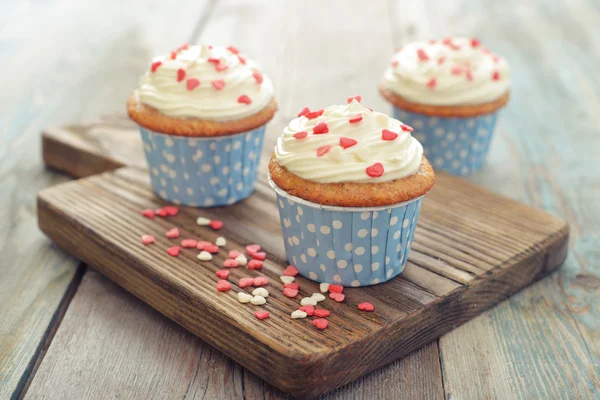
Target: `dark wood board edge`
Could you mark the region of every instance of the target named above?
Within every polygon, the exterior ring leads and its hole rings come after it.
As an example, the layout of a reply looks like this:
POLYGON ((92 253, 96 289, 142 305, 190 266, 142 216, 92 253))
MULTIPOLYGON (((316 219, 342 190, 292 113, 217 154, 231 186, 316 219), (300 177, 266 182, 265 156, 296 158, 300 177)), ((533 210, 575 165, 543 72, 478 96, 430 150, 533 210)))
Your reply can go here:
POLYGON ((50 168, 56 170, 74 178, 81 178, 99 174, 105 172, 114 170, 126 166, 125 164, 113 158, 100 154, 96 148, 86 148, 90 146, 71 133, 71 129, 76 129, 76 125, 65 129, 61 128, 49 128, 42 132, 42 158, 45 165, 50 168))
MULTIPOLYGON (((64 228, 70 226, 74 231, 81 230, 77 222, 54 207, 45 199, 46 193, 61 188, 53 187, 38 194, 38 214, 40 229, 47 235, 72 254, 93 266, 112 280, 177 323, 197 335, 270 383, 298 397, 312 397, 348 383, 362 375, 406 355, 467 321, 556 269, 566 257, 568 240, 568 227, 565 222, 553 235, 535 245, 536 252, 528 251, 487 272, 485 277, 480 278, 431 303, 399 322, 386 328, 385 342, 368 336, 338 351, 325 354, 304 355, 291 353, 285 354, 270 351, 263 343, 257 343, 247 334, 248 342, 243 345, 262 347, 259 354, 251 363, 221 342, 222 336, 214 334, 209 336, 203 326, 207 319, 192 325, 184 315, 193 315, 192 310, 185 310, 171 287, 161 301, 144 296, 138 288, 142 285, 164 287, 166 283, 159 281, 140 270, 134 271, 138 276, 127 281, 125 276, 119 276, 117 264, 135 266, 135 263, 120 256, 115 257, 114 266, 105 267, 99 262, 109 260, 101 255, 108 251, 98 238, 93 237, 93 232, 84 232, 91 236, 85 254, 75 243, 64 228), (347 355, 350 351, 355 359, 371 358, 375 361, 360 368, 347 368, 347 355), (424 318, 430 320, 431 324, 421 324, 424 318), (490 291, 490 282, 499 289, 490 291), (454 308, 462 302, 461 308, 454 308), (515 274, 515 269, 519 269, 519 274, 515 274)), ((182 303, 194 308, 207 304, 194 304, 192 298, 182 303)), ((211 315, 216 318, 212 323, 214 327, 226 322, 218 320, 218 315, 211 315)))

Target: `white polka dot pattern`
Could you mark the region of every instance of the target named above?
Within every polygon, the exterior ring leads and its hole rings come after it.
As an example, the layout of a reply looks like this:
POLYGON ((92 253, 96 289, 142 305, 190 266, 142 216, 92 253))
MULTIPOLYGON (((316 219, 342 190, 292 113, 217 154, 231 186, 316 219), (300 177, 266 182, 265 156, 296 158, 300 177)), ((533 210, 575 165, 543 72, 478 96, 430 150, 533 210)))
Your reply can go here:
POLYGON ((230 205, 250 196, 254 189, 259 161, 257 154, 261 154, 265 129, 264 126, 254 130, 234 135, 211 138, 197 138, 191 139, 158 133, 140 127, 147 161, 152 172, 150 176, 154 191, 165 200, 178 204, 201 207, 208 207, 230 205))
POLYGON ((278 190, 277 194, 285 247, 288 260, 293 260, 301 275, 320 282, 340 283, 346 286, 365 286, 385 282, 402 272, 408 256, 408 243, 412 241, 421 204, 422 197, 400 207, 390 208, 389 212, 373 211, 346 211, 330 210, 302 202, 293 201, 278 190))
POLYGON ((415 138, 420 141, 424 149, 424 154, 436 170, 443 170, 455 175, 465 176, 474 173, 483 166, 488 152, 496 122, 498 113, 494 113, 472 118, 435 118, 394 108, 394 117, 415 128, 415 138))

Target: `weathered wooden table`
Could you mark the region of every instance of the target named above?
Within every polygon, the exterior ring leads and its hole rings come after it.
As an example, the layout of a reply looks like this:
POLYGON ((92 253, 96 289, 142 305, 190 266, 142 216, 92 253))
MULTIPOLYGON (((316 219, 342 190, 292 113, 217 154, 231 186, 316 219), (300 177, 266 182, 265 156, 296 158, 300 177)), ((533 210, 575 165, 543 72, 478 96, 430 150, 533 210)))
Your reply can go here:
POLYGON ((41 166, 39 132, 46 126, 123 111, 125 100, 153 54, 164 52, 184 41, 234 44, 259 61, 274 80, 281 108, 267 132, 273 138, 302 105, 324 105, 342 101, 349 95, 358 94, 378 109, 390 108, 377 94, 376 83, 394 48, 411 39, 458 35, 476 36, 511 62, 514 83, 512 100, 502 116, 487 167, 471 180, 505 195, 562 216, 571 223, 571 253, 561 270, 413 354, 324 397, 332 399, 361 398, 419 399, 600 398, 600 251, 600 173, 596 167, 600 141, 597 117, 600 112, 600 83, 596 71, 600 61, 599 8, 592 0, 562 2, 392 1, 378 3, 362 1, 240 1, 120 2, 59 0, 46 2, 10 2, 0 5, 0 88, 0 216, 0 249, 0 398, 126 399, 173 398, 285 398, 283 394, 66 254, 36 229, 35 194, 41 189, 68 179, 41 166))

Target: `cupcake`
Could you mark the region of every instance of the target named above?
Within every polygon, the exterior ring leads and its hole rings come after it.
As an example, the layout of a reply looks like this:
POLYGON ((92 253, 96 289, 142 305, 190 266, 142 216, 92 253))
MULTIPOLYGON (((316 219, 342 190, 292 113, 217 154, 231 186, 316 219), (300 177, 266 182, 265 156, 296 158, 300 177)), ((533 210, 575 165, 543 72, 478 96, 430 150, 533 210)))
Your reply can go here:
POLYGON ((154 58, 146 72, 141 76, 138 88, 130 96, 127 103, 128 114, 139 126, 143 141, 153 189, 158 196, 169 202, 190 206, 205 207, 229 205, 248 197, 254 189, 266 124, 273 116, 277 108, 270 79, 262 73, 257 64, 243 55, 234 46, 224 47, 206 45, 192 46, 184 45, 169 54, 154 58))
POLYGON ((477 39, 459 38, 447 38, 439 41, 426 41, 410 43, 397 51, 385 72, 379 91, 394 107, 394 116, 412 126, 419 132, 417 137, 423 145, 425 153, 436 169, 441 169, 456 175, 468 175, 482 167, 486 158, 499 111, 509 100, 510 74, 507 61, 483 47, 477 39))
POLYGON ((336 283, 348 286, 364 286, 384 282, 401 273, 407 260, 423 197, 434 184, 434 173, 423 153, 422 145, 411 135, 413 128, 397 120, 363 106, 358 96, 348 99, 348 105, 336 105, 313 111, 305 107, 296 119, 292 120, 279 138, 269 164, 269 181, 276 193, 287 258, 303 276, 319 282, 336 283))

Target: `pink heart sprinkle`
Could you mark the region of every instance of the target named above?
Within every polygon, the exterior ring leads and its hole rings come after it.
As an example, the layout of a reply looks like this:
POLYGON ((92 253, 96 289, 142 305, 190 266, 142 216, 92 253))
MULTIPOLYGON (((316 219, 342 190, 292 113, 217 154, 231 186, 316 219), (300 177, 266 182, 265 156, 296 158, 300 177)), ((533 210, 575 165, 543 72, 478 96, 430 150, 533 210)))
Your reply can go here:
POLYGON ((358 309, 364 311, 372 311, 374 310, 374 306, 371 303, 365 302, 358 304, 358 309))
POLYGON ((328 322, 327 320, 322 318, 317 318, 319 319, 314 319, 312 322, 313 326, 314 326, 318 329, 322 330, 327 328, 328 324, 328 322))
POLYGON ((230 272, 227 270, 220 270, 216 271, 216 276, 222 279, 227 279, 229 276, 230 272))
POLYGON ((179 255, 180 251, 180 247, 178 246, 175 246, 171 247, 166 250, 168 254, 174 257, 176 257, 179 255))
POLYGON ((154 236, 150 235, 143 235, 142 238, 142 243, 145 245, 147 245, 155 243, 155 239, 154 236))
POLYGON ((200 81, 198 79, 194 78, 187 79, 186 86, 189 91, 193 91, 194 89, 200 85, 200 81))
POLYGON ((294 276, 298 275, 299 272, 296 267, 292 266, 293 265, 289 265, 284 269, 283 274, 285 276, 294 276))
POLYGON ((255 287, 267 285, 269 282, 268 278, 264 277, 255 277, 253 281, 253 286, 257 286, 255 287))
POLYGON ((217 283, 216 287, 218 291, 228 291, 231 289, 231 285, 228 281, 224 280, 219 280, 217 283))
POLYGON ((196 248, 197 244, 197 241, 193 239, 183 239, 181 243, 181 247, 186 248, 196 248))
POLYGON ((266 311, 255 311, 254 314, 257 319, 262 320, 268 318, 270 314, 266 311))
POLYGON ((259 260, 264 261, 266 258, 266 253, 264 252, 257 252, 252 254, 251 253, 252 258, 256 260, 259 260))
POLYGON ((228 256, 230 259, 234 259, 238 257, 243 254, 240 251, 236 250, 231 250, 228 254, 228 256))
POLYGON ((283 290, 283 294, 288 297, 293 298, 297 295, 299 291, 296 289, 288 288, 284 288, 283 290))
POLYGON ((299 308, 299 310, 304 311, 308 316, 312 316, 314 313, 314 306, 310 305, 306 305, 308 306, 303 306, 299 308))
POLYGON ((246 246, 246 248, 245 248, 248 255, 252 255, 252 254, 260 251, 261 247, 260 245, 256 244, 253 244, 246 246))
POLYGON ((213 245, 209 242, 205 241, 198 241, 197 244, 196 249, 199 250, 204 250, 206 246, 213 245))
POLYGON ((144 209, 141 214, 145 217, 151 219, 153 219, 155 214, 153 210, 151 209, 144 209))
POLYGON ((211 222, 209 224, 212 229, 217 230, 221 229, 223 226, 223 222, 219 220, 211 220, 211 222))
POLYGON ((173 228, 167 232, 166 235, 167 238, 172 239, 178 238, 180 234, 178 228, 173 228))
POLYGON ((328 317, 330 314, 329 310, 321 309, 318 308, 314 310, 314 316, 321 318, 328 317))
POLYGON ((219 249, 219 248, 217 245, 210 243, 209 244, 204 246, 204 250, 210 253, 214 254, 218 253, 219 249))
POLYGON ((254 279, 252 278, 241 278, 239 281, 238 286, 241 288, 252 286, 254 282, 254 279))
POLYGON ((387 129, 383 129, 382 132, 382 140, 391 141, 391 140, 395 140, 398 136, 398 134, 392 131, 387 129))
POLYGON ((239 262, 236 260, 228 258, 229 259, 224 260, 223 266, 227 268, 234 268, 239 266, 239 262))
POLYGON ((253 259, 254 260, 250 260, 247 265, 249 270, 262 269, 263 265, 263 262, 259 260, 253 259))

